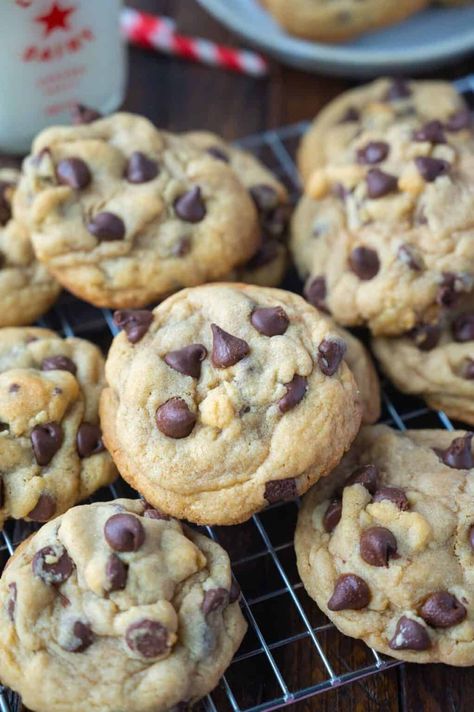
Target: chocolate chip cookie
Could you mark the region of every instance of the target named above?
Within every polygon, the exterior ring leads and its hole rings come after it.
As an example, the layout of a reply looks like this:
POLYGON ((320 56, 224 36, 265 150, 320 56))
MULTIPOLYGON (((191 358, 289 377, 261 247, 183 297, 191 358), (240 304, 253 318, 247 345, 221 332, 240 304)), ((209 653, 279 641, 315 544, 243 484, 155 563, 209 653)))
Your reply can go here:
POLYGON ((400 659, 421 663, 436 662, 465 666, 474 664, 474 587, 471 573, 474 557, 474 458, 472 450, 472 434, 434 430, 397 432, 385 426, 370 426, 362 429, 351 450, 331 476, 317 484, 304 499, 297 526, 295 544, 299 571, 306 589, 321 609, 343 633, 362 640, 379 651, 400 659))
POLYGON ((253 256, 259 244, 259 232, 257 214, 253 201, 228 164, 194 148, 184 139, 158 130, 145 118, 129 114, 118 114, 87 124, 46 129, 34 141, 32 155, 25 160, 22 179, 15 197, 15 212, 30 227, 36 255, 68 290, 97 306, 136 307, 151 303, 180 288, 220 278, 253 256))
POLYGON ((330 320, 331 328, 337 332, 345 343, 347 348, 344 359, 352 372, 359 391, 359 398, 362 409, 362 424, 373 424, 379 419, 381 408, 381 397, 379 379, 371 357, 368 351, 364 346, 361 341, 345 329, 339 326, 330 320))
POLYGON ((101 487, 113 481, 117 473, 109 454, 104 450, 98 416, 98 400, 104 381, 104 360, 98 348, 84 340, 73 338, 62 339, 53 331, 31 327, 17 328, 0 329, 0 527, 6 518, 27 519, 38 522, 44 522, 63 512, 101 487))
POLYGON ((240 523, 268 504, 295 497, 335 466, 357 433, 361 419, 358 389, 344 358, 346 344, 319 313, 298 296, 288 292, 241 284, 215 284, 181 291, 151 311, 118 311, 115 318, 124 331, 115 338, 106 361, 107 386, 101 398, 101 417, 104 439, 123 477, 156 506, 174 516, 199 523, 224 524, 240 523))
POLYGON ((184 709, 213 689, 229 664, 246 631, 246 625, 238 604, 239 590, 232 578, 228 556, 220 546, 139 500, 118 500, 75 507, 43 528, 18 548, 0 580, 0 677, 2 682, 20 693, 26 705, 37 712, 89 712, 94 709, 104 712, 165 712, 184 709))
POLYGON ((16 171, 11 169, 0 169, 0 327, 26 325, 32 323, 52 306, 61 290, 59 284, 35 258, 28 229, 21 223, 13 218, 11 205, 13 194, 20 174, 16 171))

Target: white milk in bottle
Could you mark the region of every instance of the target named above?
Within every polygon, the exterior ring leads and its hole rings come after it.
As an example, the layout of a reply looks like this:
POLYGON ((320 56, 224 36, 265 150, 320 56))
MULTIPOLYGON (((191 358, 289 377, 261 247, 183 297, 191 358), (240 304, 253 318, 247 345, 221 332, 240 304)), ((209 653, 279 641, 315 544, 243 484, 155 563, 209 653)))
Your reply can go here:
POLYGON ((123 100, 126 75, 125 50, 118 26, 122 0, 0 0, 0 152, 17 153, 28 152, 33 136, 47 125, 71 122, 71 108, 78 103, 92 107, 102 113, 108 113, 116 109, 123 100))

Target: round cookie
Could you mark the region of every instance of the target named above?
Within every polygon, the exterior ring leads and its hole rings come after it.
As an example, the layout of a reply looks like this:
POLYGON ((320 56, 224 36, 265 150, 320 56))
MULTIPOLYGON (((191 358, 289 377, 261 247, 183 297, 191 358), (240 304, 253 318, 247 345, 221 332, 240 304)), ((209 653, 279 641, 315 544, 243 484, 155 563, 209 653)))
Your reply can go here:
POLYGON ((425 124, 432 120, 439 120, 460 131, 467 116, 467 105, 451 83, 442 81, 408 80, 382 78, 342 93, 323 108, 316 117, 301 142, 298 152, 298 166, 305 185, 314 171, 332 162, 339 155, 346 152, 348 147, 361 131, 374 129, 383 133, 389 126, 401 119, 411 118, 425 124))
POLYGON ((50 308, 55 301, 60 291, 60 285, 35 258, 28 230, 24 225, 12 218, 11 204, 14 191, 20 175, 16 170, 2 168, 0 172, 0 327, 26 325, 33 322, 50 308))
POLYGON ((247 627, 238 604, 239 590, 232 580, 229 558, 219 545, 151 508, 143 500, 122 500, 76 507, 47 525, 21 545, 10 560, 0 582, 0 676, 3 683, 18 692, 26 705, 37 712, 89 712, 93 709, 103 712, 166 712, 172 709, 184 709, 213 689, 229 664, 243 637, 247 627))
POLYGON ((364 641, 378 651, 400 659, 418 663, 439 662, 466 667, 474 663, 474 579, 472 574, 474 555, 474 460, 472 450, 472 434, 434 430, 397 432, 385 426, 370 426, 362 429, 351 450, 331 476, 316 485, 304 499, 297 525, 295 541, 298 569, 307 592, 341 632, 364 641))
POLYGON ((128 114, 116 114, 111 117, 72 127, 53 127, 42 132, 34 142, 31 156, 25 160, 14 207, 19 218, 30 225, 36 255, 68 290, 97 306, 120 307, 143 306, 181 288, 220 278, 255 254, 259 239, 257 215, 253 202, 229 166, 192 147, 185 139, 157 130, 146 118, 128 114))
POLYGON ((125 330, 115 338, 106 361, 107 387, 101 396, 101 417, 104 439, 123 477, 156 506, 174 516, 199 523, 232 524, 247 520, 253 513, 274 502, 294 498, 337 464, 359 429, 361 415, 357 389, 352 374, 344 362, 345 344, 320 314, 298 296, 284 291, 240 284, 216 284, 185 290, 167 299, 152 312, 117 312, 116 320, 125 330))
POLYGON ((230 273, 225 281, 239 281, 262 286, 278 286, 282 281, 287 268, 288 258, 287 250, 285 246, 290 208, 286 188, 264 165, 249 152, 229 145, 218 136, 212 133, 203 131, 194 131, 183 135, 196 148, 206 151, 216 159, 228 163, 252 196, 258 212, 261 231, 261 243, 256 253, 246 264, 230 273))
POLYGON ((307 39, 325 42, 337 42, 349 39, 361 33, 396 23, 402 20, 426 6, 428 0, 367 0, 362 3, 355 0, 335 0, 329 3, 323 0, 263 0, 264 5, 284 29, 290 33, 307 39))
POLYGON ((99 425, 98 410, 99 395, 104 384, 104 360, 97 347, 86 341, 74 338, 63 339, 48 329, 11 327, 0 330, 0 526, 8 517, 43 522, 63 512, 101 487, 113 481, 117 473, 109 454, 104 449, 99 425))
POLYGON ((443 410, 448 416, 474 425, 474 304, 472 298, 454 313, 447 313, 439 324, 418 326, 408 334, 397 338, 378 337, 372 340, 373 350, 386 374, 402 392, 423 397, 431 408, 443 410))

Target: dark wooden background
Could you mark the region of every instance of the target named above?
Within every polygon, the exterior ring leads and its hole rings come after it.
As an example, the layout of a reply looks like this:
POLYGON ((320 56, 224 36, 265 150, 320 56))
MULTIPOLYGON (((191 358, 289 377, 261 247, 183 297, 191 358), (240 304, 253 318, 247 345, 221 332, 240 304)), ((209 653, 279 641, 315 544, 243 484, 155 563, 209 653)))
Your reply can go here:
MULTIPOLYGON (((130 53, 130 79, 126 108, 146 115, 161 127, 178 131, 200 128, 213 130, 231 139, 312 117, 330 99, 351 85, 348 80, 304 73, 272 62, 269 78, 258 80, 133 49, 130 53)), ((405 665, 344 688, 310 699, 293 707, 298 712, 370 712, 381 710, 389 712, 474 712, 474 671, 432 665, 426 666, 405 665)), ((235 45, 240 41, 209 16, 192 0, 136 0, 127 4, 176 18, 180 31, 235 45)), ((456 78, 474 71, 474 57, 435 74, 449 78, 456 78)), ((312 662, 303 658, 295 661, 295 669, 301 669, 312 662)))

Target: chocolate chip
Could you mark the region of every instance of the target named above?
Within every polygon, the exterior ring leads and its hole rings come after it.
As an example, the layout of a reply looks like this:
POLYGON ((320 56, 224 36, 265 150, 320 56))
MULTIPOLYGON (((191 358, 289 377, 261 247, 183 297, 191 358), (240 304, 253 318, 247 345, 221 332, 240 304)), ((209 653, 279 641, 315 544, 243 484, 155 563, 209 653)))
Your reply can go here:
POLYGON ((430 351, 438 345, 441 335, 441 328, 437 325, 420 325, 416 327, 409 332, 409 336, 415 343, 418 348, 422 351, 430 351))
POLYGON ((377 199, 397 191, 398 187, 398 179, 396 176, 387 173, 377 168, 373 168, 368 171, 366 178, 367 192, 370 199, 377 199))
POLYGON ((34 508, 29 512, 27 516, 30 520, 38 522, 47 522, 53 517, 56 512, 56 501, 52 496, 46 493, 42 493, 39 498, 34 508))
POLYGON ((422 257, 417 253, 416 249, 412 246, 407 244, 402 244, 399 248, 397 252, 397 258, 411 269, 415 271, 421 271, 424 267, 424 262, 422 257))
POLYGON ((308 302, 323 312, 329 313, 325 300, 327 295, 326 279, 322 276, 316 276, 311 282, 307 284, 304 290, 304 296, 308 302))
POLYGON ((371 597, 370 591, 366 582, 357 575, 349 573, 339 576, 336 581, 333 593, 327 604, 330 611, 337 611, 350 609, 353 610, 359 610, 365 607, 369 604, 371 597))
POLYGON ((362 246, 360 246, 353 249, 349 257, 349 265, 351 269, 361 280, 366 281, 370 280, 377 275, 380 268, 380 262, 377 254, 375 250, 362 246))
POLYGON ((300 403, 304 396, 308 388, 307 379, 301 375, 295 374, 293 378, 289 383, 285 384, 287 391, 285 395, 279 400, 278 405, 281 412, 286 413, 300 403))
POLYGON ((115 323, 119 328, 124 330, 127 336, 129 342, 134 344, 141 340, 148 330, 153 320, 153 312, 146 310, 119 310, 114 312, 113 318, 115 323))
POLYGON ((340 124, 358 122, 360 118, 360 112, 355 107, 351 106, 347 108, 347 109, 342 116, 339 121, 340 124))
POLYGON ((155 620, 143 619, 127 627, 125 638, 127 644, 130 649, 145 658, 155 658, 164 654, 170 646, 168 640, 168 632, 165 626, 155 620))
POLYGON ((472 525, 471 525, 468 531, 468 539, 472 550, 474 550, 474 524, 472 525))
POLYGON ((441 144, 446 143, 446 139, 442 123, 438 120, 432 120, 416 131, 415 131, 413 136, 415 141, 422 142, 429 142, 433 144, 441 144))
POLYGON ((389 153, 390 149, 389 145, 387 143, 379 141, 374 141, 357 150, 357 162, 360 164, 368 164, 370 165, 379 163, 386 159, 389 153))
POLYGON ((250 318, 251 323, 258 332, 269 337, 285 334, 289 324, 289 319, 285 311, 280 307, 275 307, 273 308, 258 308, 253 311, 250 318))
POLYGON ((145 531, 141 522, 137 517, 127 513, 118 513, 110 517, 106 522, 104 526, 104 535, 107 542, 113 550, 121 552, 138 551, 145 541, 145 531))
POLYGON ((91 646, 94 640, 94 635, 92 631, 91 626, 80 621, 76 621, 73 625, 72 630, 72 639, 69 645, 65 648, 68 652, 75 653, 81 653, 91 646))
POLYGON ((436 300, 439 305, 446 308, 453 308, 458 302, 460 297, 460 293, 463 289, 463 285, 462 278, 454 273, 444 272, 442 275, 442 280, 438 290, 436 300))
POLYGON ((48 357, 43 360, 41 364, 41 370, 43 371, 60 370, 67 371, 74 375, 77 373, 77 366, 71 359, 66 356, 62 355, 48 357))
POLYGON ((102 438, 101 430, 99 426, 94 424, 83 422, 79 427, 76 438, 76 447, 80 458, 85 458, 95 454, 103 452, 105 450, 102 438))
POLYGON ((466 617, 467 613, 466 609, 455 596, 446 591, 438 591, 428 596, 422 605, 418 612, 425 622, 433 628, 447 628, 461 623, 466 617))
POLYGON ((147 157, 144 153, 137 151, 132 153, 127 164, 125 174, 127 181, 133 184, 140 184, 148 182, 156 178, 159 172, 158 165, 156 161, 147 157))
POLYGON ((405 649, 421 651, 431 648, 431 640, 425 628, 419 623, 403 615, 398 621, 393 638, 389 642, 389 648, 396 650, 403 650, 405 649))
POLYGON ((9 618, 13 623, 14 619, 17 598, 17 586, 15 582, 8 584, 9 595, 7 601, 7 613, 9 618))
POLYGON ((240 599, 241 594, 241 590, 239 585, 235 579, 232 579, 231 587, 229 593, 229 604, 230 604, 234 603, 240 599))
POLYGON ((126 232, 125 225, 122 219, 114 213, 105 211, 97 214, 90 220, 87 227, 88 231, 100 241, 112 241, 124 239, 126 232))
POLYGON ((263 184, 253 185, 249 190, 250 194, 257 208, 258 212, 265 215, 275 210, 279 204, 279 196, 275 189, 271 186, 263 184))
POLYGON ((174 207, 177 216, 184 221, 191 223, 197 223, 203 220, 206 215, 206 207, 202 198, 200 186, 195 186, 175 200, 174 207))
POLYGON ((407 98, 411 96, 412 92, 408 83, 405 79, 399 78, 394 78, 392 81, 390 86, 384 98, 388 101, 395 101, 407 98))
POLYGON ((405 494, 402 489, 391 487, 379 487, 373 496, 373 502, 389 501, 393 503, 399 510, 406 511, 409 509, 409 502, 405 494))
POLYGON ((474 313, 462 313, 453 322, 451 327, 454 341, 462 343, 474 340, 474 313))
POLYGON ((32 565, 33 574, 39 578, 48 585, 57 585, 62 583, 70 577, 73 571, 74 565, 65 548, 60 543, 52 546, 48 546, 41 549, 33 556, 32 565))
POLYGON ((107 590, 113 592, 111 591, 124 590, 127 584, 128 566, 114 553, 109 556, 106 565, 107 590))
POLYGON ((221 587, 208 590, 204 593, 203 601, 201 605, 201 610, 205 616, 222 608, 227 604, 229 595, 227 589, 221 587))
POLYGON ((446 130, 452 132, 457 132, 466 129, 470 128, 472 121, 472 115, 469 109, 461 109, 450 117, 445 124, 446 130))
MULTIPOLYGON (((6 257, 0 250, 0 269, 4 268, 6 264, 6 257)), ((2 224, 0 218, 0 225, 2 224)), ((0 209, 1 211, 1 206, 0 209)))
POLYGON ((63 439, 63 431, 61 425, 55 422, 51 422, 43 425, 38 425, 33 428, 30 437, 35 458, 38 465, 45 466, 49 464, 62 445, 63 439))
POLYGON ((183 257, 187 255, 191 250, 192 243, 190 238, 186 236, 182 236, 172 248, 172 255, 175 257, 183 257))
POLYGON ((339 522, 341 518, 342 512, 342 501, 339 499, 334 499, 330 501, 330 502, 323 517, 323 525, 326 532, 331 533, 335 528, 339 522))
POLYGON ((264 235, 263 234, 261 244, 257 251, 249 261, 245 265, 246 269, 250 270, 254 270, 272 262, 278 255, 278 250, 279 244, 277 240, 264 235))
POLYGON ((189 408, 187 404, 182 398, 176 397, 170 399, 160 406, 158 408, 156 412, 156 421, 158 429, 166 436, 176 439, 180 439, 189 436, 193 429, 197 420, 196 416, 189 408))
POLYGON ((462 373, 462 377, 467 380, 474 380, 474 360, 470 358, 467 358, 462 373))
POLYGON ((76 104, 73 108, 72 113, 73 123, 76 125, 88 124, 98 119, 102 118, 102 114, 95 110, 82 104, 76 104))
POLYGON ((58 163, 56 170, 56 174, 58 181, 61 185, 66 185, 74 189, 78 190, 86 188, 92 182, 92 177, 88 166, 82 159, 73 157, 73 158, 64 159, 58 163))
POLYGON ((9 425, 6 423, 0 421, 0 432, 8 431, 9 429, 9 425))
POLYGON ((12 183, 4 181, 0 181, 0 225, 3 226, 7 224, 11 218, 11 203, 8 196, 9 192, 15 187, 12 183))
POLYGON ((333 339, 324 339, 319 346, 317 358, 319 367, 324 375, 331 376, 336 372, 343 359, 347 349, 346 343, 341 339, 331 338, 333 339))
POLYGON ((454 439, 449 447, 445 450, 434 449, 435 451, 442 461, 448 466, 455 469, 470 469, 474 467, 474 459, 472 453, 472 449, 471 442, 474 435, 473 433, 468 433, 465 435, 454 439))
POLYGON ((205 151, 210 155, 218 160, 223 161, 221 162, 229 163, 229 157, 227 153, 221 148, 217 146, 211 146, 205 151))
POLYGON ((211 324, 211 328, 213 336, 213 344, 211 358, 213 365, 218 368, 226 368, 236 364, 246 356, 250 351, 249 345, 243 340, 228 333, 215 324, 211 324))
POLYGON ((168 352, 164 357, 164 361, 172 368, 178 372, 199 380, 201 373, 201 364, 207 355, 207 349, 201 344, 192 344, 181 349, 168 352))
POLYGON ((294 500, 298 495, 298 494, 295 478, 286 478, 286 479, 267 481, 265 485, 264 497, 270 504, 274 504, 280 502, 294 500))
POLYGON ((364 466, 361 466, 354 470, 349 478, 345 481, 345 486, 351 486, 355 484, 362 484, 372 495, 376 492, 378 483, 379 471, 377 467, 373 464, 369 464, 364 466))
POLYGON ((448 174, 451 165, 443 159, 439 159, 425 156, 415 157, 415 164, 421 177, 428 182, 434 182, 439 176, 448 174))
POLYGON ((397 553, 397 542, 392 532, 388 529, 383 527, 376 526, 365 530, 360 537, 360 555, 365 562, 376 567, 388 567, 390 558, 398 558, 397 553))

